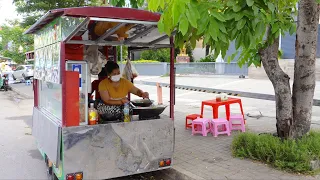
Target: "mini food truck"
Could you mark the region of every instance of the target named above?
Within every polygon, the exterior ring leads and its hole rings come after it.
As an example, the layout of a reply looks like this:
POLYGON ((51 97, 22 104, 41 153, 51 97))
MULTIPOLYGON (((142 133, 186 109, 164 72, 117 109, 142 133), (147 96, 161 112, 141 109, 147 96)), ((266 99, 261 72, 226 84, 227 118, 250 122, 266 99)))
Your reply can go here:
POLYGON ((29 34, 34 34, 35 57, 34 68, 34 101, 32 134, 36 139, 38 147, 48 166, 48 171, 54 179, 78 180, 83 179, 106 179, 159 170, 171 167, 174 149, 174 57, 173 38, 158 32, 157 23, 160 18, 160 14, 136 9, 108 7, 82 7, 51 10, 47 13, 25 32, 29 34), (100 71, 106 60, 116 60, 115 46, 127 45, 129 53, 146 49, 171 48, 170 83, 171 81, 170 95, 169 116, 161 114, 164 108, 160 105, 154 105, 151 109, 163 109, 150 116, 145 115, 143 110, 150 111, 149 107, 137 108, 137 114, 142 115, 143 119, 134 117, 131 122, 117 122, 104 124, 88 125, 88 94, 91 90, 91 75, 97 75, 100 71))

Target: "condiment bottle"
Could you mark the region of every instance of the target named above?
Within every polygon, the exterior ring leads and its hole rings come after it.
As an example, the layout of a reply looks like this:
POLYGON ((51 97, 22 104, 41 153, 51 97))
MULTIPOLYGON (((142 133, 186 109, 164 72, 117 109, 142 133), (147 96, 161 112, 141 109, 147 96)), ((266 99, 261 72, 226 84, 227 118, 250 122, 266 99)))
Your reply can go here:
POLYGON ((124 116, 124 122, 130 122, 131 121, 130 116, 130 114, 129 103, 125 103, 127 104, 124 104, 124 110, 123 108, 124 116))
POLYGON ((98 115, 97 111, 94 107, 94 103, 90 103, 89 114, 89 119, 88 117, 89 121, 89 125, 93 125, 97 124, 98 115))

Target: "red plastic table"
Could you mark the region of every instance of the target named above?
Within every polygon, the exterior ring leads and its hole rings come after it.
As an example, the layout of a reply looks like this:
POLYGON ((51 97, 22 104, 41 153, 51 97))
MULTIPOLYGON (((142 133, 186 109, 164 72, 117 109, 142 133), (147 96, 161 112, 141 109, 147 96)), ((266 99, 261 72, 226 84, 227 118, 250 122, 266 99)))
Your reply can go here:
POLYGON ((242 115, 244 116, 242 105, 241 99, 235 98, 227 98, 229 99, 224 101, 208 100, 202 101, 201 110, 201 114, 203 117, 204 106, 211 106, 213 110, 213 118, 216 119, 218 118, 218 110, 220 106, 225 106, 226 112, 226 119, 229 120, 230 118, 230 104, 239 104, 241 112, 242 115))

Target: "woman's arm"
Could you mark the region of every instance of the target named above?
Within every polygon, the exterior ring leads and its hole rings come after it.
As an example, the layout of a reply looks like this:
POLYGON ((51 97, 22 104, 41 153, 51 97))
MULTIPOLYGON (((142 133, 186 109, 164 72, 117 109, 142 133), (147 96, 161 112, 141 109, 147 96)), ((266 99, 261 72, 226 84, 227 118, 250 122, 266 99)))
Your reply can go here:
POLYGON ((117 100, 111 100, 110 96, 109 95, 108 91, 103 91, 99 93, 101 94, 100 95, 103 102, 108 105, 122 105, 127 102, 126 101, 125 99, 117 100))
POLYGON ((140 89, 134 86, 133 86, 130 91, 130 93, 134 94, 140 97, 147 98, 149 98, 149 96, 147 92, 144 92, 140 89))

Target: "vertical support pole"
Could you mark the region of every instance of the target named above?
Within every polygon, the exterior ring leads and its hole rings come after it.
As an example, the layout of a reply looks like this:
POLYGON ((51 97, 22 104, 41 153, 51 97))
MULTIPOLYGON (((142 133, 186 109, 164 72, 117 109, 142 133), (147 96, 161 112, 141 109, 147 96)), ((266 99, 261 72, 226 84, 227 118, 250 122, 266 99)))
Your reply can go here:
POLYGON ((162 88, 159 83, 155 84, 157 85, 157 96, 158 100, 157 98, 158 102, 158 105, 162 105, 163 104, 162 93, 162 88))
POLYGON ((67 123, 66 121, 67 117, 66 106, 66 81, 65 76, 66 72, 65 51, 65 42, 61 42, 60 51, 60 78, 62 85, 62 126, 65 127, 67 123))
POLYGON ((34 107, 38 107, 39 105, 39 80, 35 79, 34 78, 33 83, 34 98, 34 107))
POLYGON ((175 87, 175 74, 174 67, 175 63, 174 52, 174 39, 172 35, 170 38, 170 46, 171 44, 170 53, 170 117, 173 121, 174 119, 174 103, 175 99, 174 95, 175 87))
POLYGON ((113 51, 114 55, 113 53, 114 58, 114 62, 117 62, 117 50, 116 46, 113 46, 113 51))
MULTIPOLYGON (((128 59, 130 59, 131 50, 129 46, 128 49, 128 59)), ((128 98, 129 102, 131 99, 131 95, 132 94, 128 93, 128 98)), ((131 81, 133 83, 134 83, 132 78, 131 81)))

